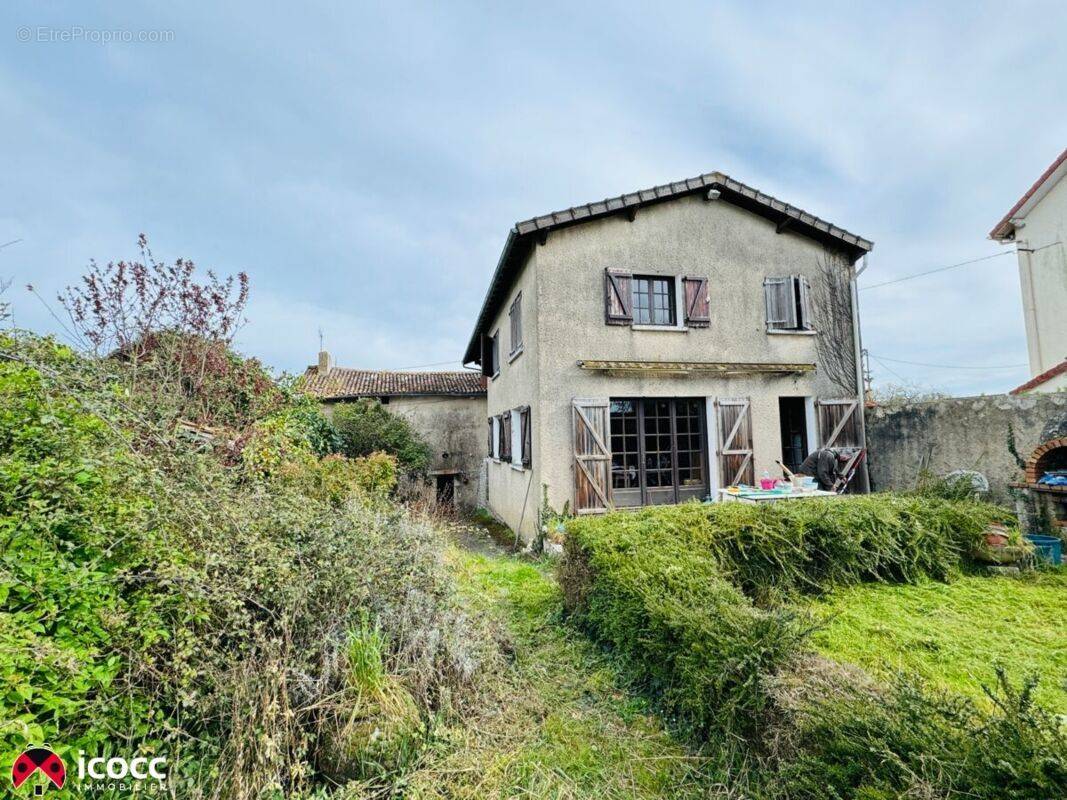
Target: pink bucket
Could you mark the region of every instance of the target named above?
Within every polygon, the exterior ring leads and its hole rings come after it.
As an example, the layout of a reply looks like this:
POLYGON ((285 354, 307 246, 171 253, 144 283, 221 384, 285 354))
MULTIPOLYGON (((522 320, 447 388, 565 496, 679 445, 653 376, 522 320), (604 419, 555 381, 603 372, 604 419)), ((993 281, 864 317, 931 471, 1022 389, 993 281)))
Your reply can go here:
POLYGON ((776 481, 772 478, 760 478, 760 485, 761 489, 766 490, 770 490, 774 489, 776 481))

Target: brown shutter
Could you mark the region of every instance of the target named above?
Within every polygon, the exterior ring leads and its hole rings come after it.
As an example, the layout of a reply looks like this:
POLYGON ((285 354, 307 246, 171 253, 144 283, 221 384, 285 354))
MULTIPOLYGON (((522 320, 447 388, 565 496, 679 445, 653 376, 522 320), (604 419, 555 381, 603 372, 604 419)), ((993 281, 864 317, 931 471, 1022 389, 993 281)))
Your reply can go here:
POLYGON ((608 325, 629 325, 632 321, 632 274, 608 269, 605 273, 605 320, 608 325))
POLYGON ((482 333, 481 340, 481 366, 483 376, 490 377, 493 375, 492 355, 491 341, 488 335, 482 333))
POLYGON ((530 467, 532 462, 532 446, 531 421, 530 417, 531 411, 530 407, 526 406, 520 410, 521 448, 521 462, 524 467, 530 467))
POLYGON ((487 420, 488 425, 487 446, 487 454, 490 459, 494 456, 493 425, 493 418, 489 417, 487 420))
POLYGON ((799 327, 803 330, 814 330, 810 301, 810 285, 807 279, 802 276, 796 276, 797 288, 799 300, 799 327))
POLYGON ((699 277, 683 277, 685 309, 685 323, 691 327, 708 327, 710 320, 710 316, 707 278, 699 277))
POLYGON ((860 411, 859 400, 855 398, 844 398, 842 399, 821 399, 817 400, 820 439, 822 447, 835 448, 862 447, 858 415, 860 411))
POLYGON ((507 411, 500 415, 500 430, 501 428, 500 438, 501 446, 500 459, 505 462, 511 460, 511 411, 507 411))
POLYGON ((771 277, 765 278, 764 285, 765 292, 766 322, 768 330, 789 330, 797 328, 796 309, 796 304, 794 292, 794 278, 790 277, 771 277))
POLYGON ((610 430, 609 419, 609 400, 574 399, 572 406, 573 449, 575 486, 575 512, 580 513, 601 512, 612 508, 611 493, 611 456, 608 435, 610 430))
POLYGON ((522 333, 521 292, 515 299, 512 304, 509 311, 510 323, 510 346, 509 355, 513 355, 522 347, 523 343, 522 333))
POLYGON ((719 438, 720 478, 726 486, 743 484, 754 485, 751 409, 749 398, 737 398, 716 400, 719 426, 719 438))

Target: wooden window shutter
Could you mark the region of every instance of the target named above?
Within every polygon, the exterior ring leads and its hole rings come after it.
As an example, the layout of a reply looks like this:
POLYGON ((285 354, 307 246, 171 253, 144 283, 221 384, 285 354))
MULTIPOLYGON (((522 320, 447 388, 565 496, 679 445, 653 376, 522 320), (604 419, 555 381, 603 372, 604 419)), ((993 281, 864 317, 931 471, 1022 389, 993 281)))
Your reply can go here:
POLYGON ((523 467, 530 467, 532 462, 532 453, 531 410, 528 405, 520 410, 521 446, 521 462, 523 467))
POLYGON ((510 347, 509 354, 513 355, 523 346, 522 325, 521 292, 515 299, 512 304, 509 311, 510 323, 510 347))
POLYGON ((701 277, 683 277, 685 312, 684 320, 687 325, 693 327, 708 327, 710 323, 710 315, 708 291, 708 279, 701 277))
POLYGON ((786 277, 767 277, 764 281, 767 330, 787 330, 796 329, 797 325, 794 280, 792 276, 786 277))
POLYGON ((796 276, 797 289, 799 304, 799 328, 803 330, 814 330, 814 325, 812 317, 810 296, 811 296, 810 282, 804 276, 796 276))
POLYGON ((488 425, 487 446, 487 454, 491 459, 494 455, 494 439, 493 435, 494 431, 493 422, 493 418, 489 417, 487 420, 488 425))
POLYGON ((487 334, 482 334, 481 341, 481 366, 483 376, 490 377, 493 375, 492 353, 491 340, 487 334))
POLYGON ((628 325, 632 323, 632 277, 630 273, 606 269, 605 274, 605 322, 610 325, 628 325))
POLYGON ((574 508, 577 513, 603 512, 613 507, 611 496, 611 454, 609 442, 610 421, 608 400, 574 399, 572 405, 572 422, 575 494, 574 508))
POLYGON ((506 411, 500 415, 500 459, 503 461, 511 461, 511 411, 506 411))
POLYGON ((717 399, 716 404, 719 429, 719 443, 720 475, 727 485, 754 485, 754 474, 751 411, 750 397, 731 399, 717 399))

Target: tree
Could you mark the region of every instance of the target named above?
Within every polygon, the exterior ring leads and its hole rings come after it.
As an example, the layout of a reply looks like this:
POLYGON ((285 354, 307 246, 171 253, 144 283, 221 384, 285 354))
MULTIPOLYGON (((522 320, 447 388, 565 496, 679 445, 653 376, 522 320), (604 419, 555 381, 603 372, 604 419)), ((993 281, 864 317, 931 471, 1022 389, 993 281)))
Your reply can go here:
POLYGON ((81 286, 68 287, 58 300, 70 316, 76 332, 99 353, 121 352, 134 359, 150 346, 154 335, 167 332, 208 342, 229 344, 244 321, 243 312, 248 300, 249 281, 246 272, 220 280, 212 270, 206 270, 207 279, 201 283, 194 279, 195 265, 191 260, 179 258, 171 265, 156 261, 144 233, 137 237, 141 260, 110 262, 103 268, 92 260, 81 286))
POLYGON ((384 452, 395 455, 402 468, 408 472, 416 473, 425 471, 431 462, 431 452, 429 447, 408 420, 387 411, 381 403, 371 399, 361 399, 354 402, 336 405, 332 415, 332 421, 339 437, 343 454, 351 458, 366 456, 376 452, 384 452))

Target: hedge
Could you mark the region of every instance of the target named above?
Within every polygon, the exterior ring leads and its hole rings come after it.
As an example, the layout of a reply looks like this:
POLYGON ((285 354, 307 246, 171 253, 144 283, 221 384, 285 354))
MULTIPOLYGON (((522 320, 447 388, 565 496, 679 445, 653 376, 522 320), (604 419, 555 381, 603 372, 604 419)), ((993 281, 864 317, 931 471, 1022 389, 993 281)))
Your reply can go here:
POLYGON ((1007 523, 1013 546, 1023 547, 1006 511, 988 504, 911 496, 875 495, 760 506, 741 504, 689 504, 570 519, 559 574, 567 610, 574 621, 618 655, 670 715, 699 738, 723 744, 731 780, 753 796, 776 798, 942 796, 1035 798, 1064 795, 1067 781, 1064 723, 1032 703, 1033 678, 1016 690, 1003 675, 991 694, 995 707, 991 713, 979 711, 969 700, 931 692, 914 676, 903 676, 898 686, 878 687, 856 677, 836 676, 832 664, 820 665, 803 644, 808 630, 787 601, 790 597, 866 580, 905 582, 947 578, 971 565, 984 548, 984 532, 991 523, 1007 523), (797 707, 782 706, 782 689, 813 667, 819 675, 797 707))

